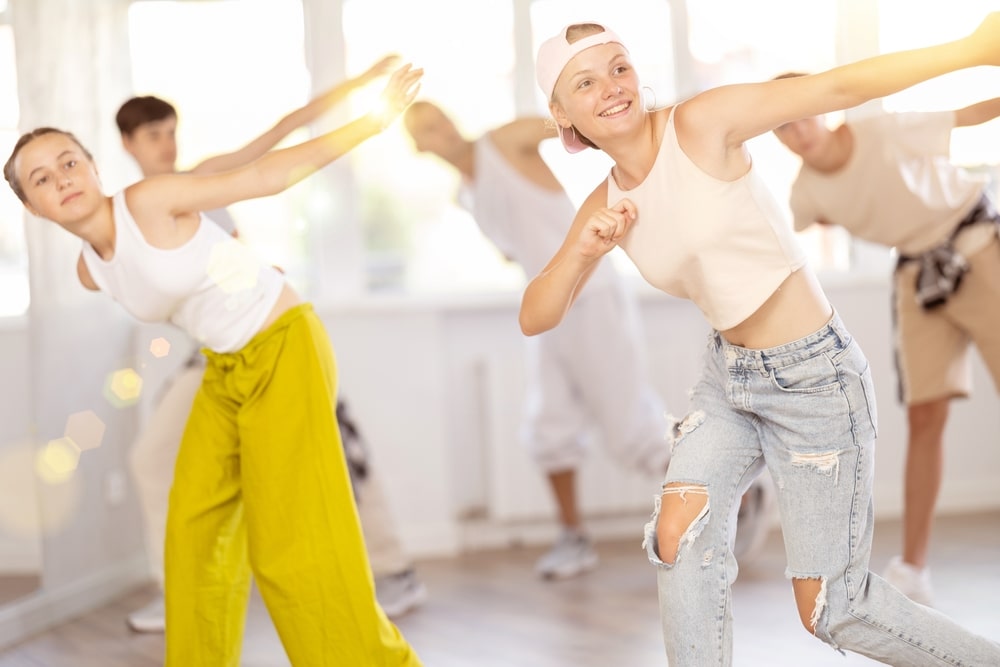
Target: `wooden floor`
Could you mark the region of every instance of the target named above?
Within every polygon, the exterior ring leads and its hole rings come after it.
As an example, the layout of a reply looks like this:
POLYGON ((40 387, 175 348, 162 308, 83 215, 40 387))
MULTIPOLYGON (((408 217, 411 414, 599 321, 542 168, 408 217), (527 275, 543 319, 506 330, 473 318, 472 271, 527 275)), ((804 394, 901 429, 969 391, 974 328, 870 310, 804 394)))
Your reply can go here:
POLYGON ((0 576, 0 606, 23 597, 36 590, 40 584, 40 576, 36 574, 23 574, 21 575, 6 575, 0 576))
MULTIPOLYGON (((599 544, 602 566, 582 578, 556 583, 538 582, 531 570, 539 549, 521 549, 481 553, 453 559, 420 562, 417 569, 431 592, 426 606, 397 622, 428 667, 664 667, 655 589, 655 574, 636 541, 599 544)), ((736 666, 851 667, 876 664, 857 655, 841 656, 803 631, 794 612, 789 583, 783 577, 784 562, 780 534, 773 534, 762 556, 742 569, 734 587, 736 666)), ((938 519, 933 554, 937 607, 974 631, 1000 640, 1000 512, 938 519)), ((162 664, 163 636, 130 634, 123 621, 127 613, 147 601, 149 589, 140 589, 82 618, 65 624, 0 654, 0 667, 154 667, 162 664)), ((243 667, 286 667, 288 663, 259 598, 255 597, 249 609, 243 667)), ((899 545, 899 525, 894 522, 877 526, 873 566, 879 571, 899 545)))

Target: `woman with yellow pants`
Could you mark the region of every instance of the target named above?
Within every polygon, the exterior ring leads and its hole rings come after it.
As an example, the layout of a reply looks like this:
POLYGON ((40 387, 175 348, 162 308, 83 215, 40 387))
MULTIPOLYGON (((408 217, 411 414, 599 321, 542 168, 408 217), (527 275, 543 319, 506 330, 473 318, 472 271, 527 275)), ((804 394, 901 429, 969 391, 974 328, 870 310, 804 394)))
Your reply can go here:
POLYGON ((203 343, 209 360, 179 451, 169 508, 165 571, 166 667, 238 667, 250 576, 252 571, 288 656, 295 667, 420 667, 419 659, 378 605, 343 454, 335 416, 336 371, 328 337, 310 305, 303 302, 279 272, 198 212, 280 192, 379 132, 414 99, 422 72, 405 65, 391 75, 378 111, 299 145, 271 152, 245 167, 214 174, 167 174, 141 181, 110 197, 103 194, 92 157, 70 132, 42 127, 21 136, 4 168, 4 177, 31 213, 52 221, 85 241, 76 267, 83 286, 107 293, 142 321, 171 321, 203 343))

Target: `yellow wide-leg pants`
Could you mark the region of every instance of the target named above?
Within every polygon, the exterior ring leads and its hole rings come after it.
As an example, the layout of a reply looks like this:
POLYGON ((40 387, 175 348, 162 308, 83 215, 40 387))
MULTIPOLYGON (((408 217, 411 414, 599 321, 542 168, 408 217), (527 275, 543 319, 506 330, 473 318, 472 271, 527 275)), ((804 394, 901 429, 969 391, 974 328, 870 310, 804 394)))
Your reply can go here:
POLYGON ((309 303, 291 309, 236 353, 207 353, 208 365, 187 424, 176 463, 168 513, 165 561, 166 667, 238 667, 252 573, 291 663, 296 667, 409 667, 421 664, 413 650, 378 605, 335 418, 336 368, 327 334, 309 303))

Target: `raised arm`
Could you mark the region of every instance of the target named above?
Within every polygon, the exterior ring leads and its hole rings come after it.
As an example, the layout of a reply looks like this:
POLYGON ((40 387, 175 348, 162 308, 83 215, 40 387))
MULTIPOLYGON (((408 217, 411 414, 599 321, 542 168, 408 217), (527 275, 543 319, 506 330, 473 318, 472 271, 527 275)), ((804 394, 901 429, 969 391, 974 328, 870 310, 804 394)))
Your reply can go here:
POLYGON ((955 127, 961 127, 972 126, 987 122, 999 116, 1000 116, 1000 97, 984 101, 956 110, 955 113, 955 127))
POLYGON ((524 334, 535 335, 554 328, 560 323, 604 255, 613 249, 628 230, 636 215, 635 206, 628 200, 622 200, 611 208, 606 208, 607 182, 602 182, 581 206, 563 244, 549 263, 527 286, 523 295, 518 321, 524 334))
POLYGON ((203 174, 227 171, 249 164, 266 153, 292 132, 313 122, 348 97, 349 94, 380 76, 389 73, 394 65, 398 64, 399 56, 389 55, 375 63, 361 75, 339 83, 313 99, 304 106, 289 113, 267 131, 238 150, 213 156, 196 165, 190 172, 203 174))
POLYGON ((537 153, 539 144, 544 140, 557 137, 556 131, 550 120, 542 117, 523 117, 515 120, 494 130, 492 134, 495 142, 499 145, 511 147, 526 153, 537 153))
POLYGON ((963 38, 933 46, 880 55, 811 75, 749 84, 740 84, 720 87, 695 96, 677 109, 685 109, 689 128, 694 132, 706 132, 729 149, 740 146, 747 140, 776 128, 786 122, 856 106, 870 100, 886 96, 940 75, 974 66, 1000 64, 1000 12, 990 13, 974 32, 963 38))
POLYGON ((227 206, 235 202, 279 193, 340 157, 367 139, 381 132, 408 106, 418 92, 423 70, 412 68, 408 63, 394 72, 381 96, 376 110, 337 129, 292 147, 269 152, 255 161, 237 169, 220 173, 202 174, 168 174, 143 180, 128 189, 129 205, 137 217, 145 213, 154 216, 164 213, 174 216, 227 206))

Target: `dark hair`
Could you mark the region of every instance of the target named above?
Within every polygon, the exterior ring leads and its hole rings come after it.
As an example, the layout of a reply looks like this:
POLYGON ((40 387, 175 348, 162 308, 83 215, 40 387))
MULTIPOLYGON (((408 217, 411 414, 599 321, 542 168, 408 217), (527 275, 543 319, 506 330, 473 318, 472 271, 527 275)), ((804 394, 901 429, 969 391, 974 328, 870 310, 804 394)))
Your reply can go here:
POLYGON ((121 134, 130 137, 134 131, 144 124, 178 116, 173 105, 159 98, 152 96, 141 96, 131 98, 121 105, 116 115, 116 123, 121 134))
POLYGON ((60 134, 69 138, 78 146, 89 160, 93 163, 93 156, 72 133, 52 127, 40 127, 22 135, 16 143, 9 158, 4 166, 4 178, 22 203, 26 203, 26 197, 21 184, 18 180, 15 171, 14 162, 21 149, 36 138, 49 134, 60 134))

